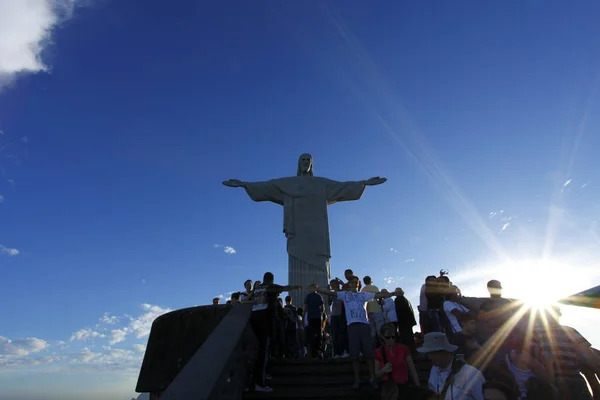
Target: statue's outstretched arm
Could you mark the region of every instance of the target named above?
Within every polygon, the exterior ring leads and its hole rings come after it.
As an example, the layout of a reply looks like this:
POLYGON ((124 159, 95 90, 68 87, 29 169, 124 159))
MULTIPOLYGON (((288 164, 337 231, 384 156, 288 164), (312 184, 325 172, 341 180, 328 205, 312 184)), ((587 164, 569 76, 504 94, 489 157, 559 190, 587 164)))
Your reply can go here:
POLYGON ((230 179, 226 181, 223 181, 222 184, 229 187, 245 187, 245 182, 235 179, 230 179))
POLYGON ((274 180, 259 182, 246 182, 234 179, 221 182, 226 186, 231 187, 243 187, 251 199, 256 202, 269 201, 283 206, 283 201, 284 195, 276 181, 274 180))
POLYGON ((369 186, 373 186, 385 183, 387 180, 387 178, 378 177, 374 177, 364 181, 364 182, 365 185, 369 186))

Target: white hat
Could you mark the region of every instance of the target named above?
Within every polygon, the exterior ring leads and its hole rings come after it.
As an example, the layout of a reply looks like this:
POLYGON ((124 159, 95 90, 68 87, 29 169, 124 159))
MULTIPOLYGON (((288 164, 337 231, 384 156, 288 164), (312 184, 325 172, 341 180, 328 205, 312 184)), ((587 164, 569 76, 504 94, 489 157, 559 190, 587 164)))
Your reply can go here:
POLYGON ((441 351, 454 352, 458 347, 449 343, 445 334, 440 332, 430 332, 424 336, 424 342, 422 346, 416 350, 419 352, 426 353, 441 351))

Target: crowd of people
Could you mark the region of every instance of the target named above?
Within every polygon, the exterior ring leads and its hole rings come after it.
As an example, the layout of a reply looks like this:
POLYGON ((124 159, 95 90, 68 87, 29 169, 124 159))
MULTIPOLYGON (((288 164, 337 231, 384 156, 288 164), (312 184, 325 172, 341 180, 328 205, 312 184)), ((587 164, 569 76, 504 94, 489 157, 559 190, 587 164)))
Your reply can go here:
POLYGON ((480 304, 464 298, 445 272, 427 277, 421 288, 418 310, 420 332, 412 333, 417 323, 412 306, 400 287, 391 292, 377 287, 368 275, 360 279, 349 269, 344 272, 344 279, 334 278, 325 289, 314 283, 306 289, 308 293, 297 306, 291 296, 279 297, 284 292, 302 288, 298 286, 275 285, 273 273, 265 273, 262 281, 246 280, 243 291, 233 293, 228 303, 235 305, 244 302, 252 303, 251 325, 259 342, 259 354, 253 370, 254 391, 270 392, 269 359, 291 359, 350 358, 353 362, 355 390, 365 385, 380 392, 383 399, 494 400, 592 400, 589 385, 596 396, 600 395, 600 387, 597 378, 600 366, 600 355, 576 330, 559 323, 560 311, 555 305, 546 309, 534 309, 502 297, 502 284, 496 280, 489 281, 487 287, 491 297, 480 304), (421 387, 414 360, 428 357, 432 364, 427 387, 421 387), (367 362, 370 380, 361 383, 360 360, 367 362))

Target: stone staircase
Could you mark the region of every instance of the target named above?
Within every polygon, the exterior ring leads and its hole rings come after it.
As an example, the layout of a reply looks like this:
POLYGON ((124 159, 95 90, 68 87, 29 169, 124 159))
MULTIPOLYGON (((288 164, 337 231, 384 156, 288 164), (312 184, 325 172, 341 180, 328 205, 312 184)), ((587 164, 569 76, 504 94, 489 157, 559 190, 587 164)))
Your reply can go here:
MULTIPOLYGON (((257 346, 256 339, 248 323, 252 307, 242 305, 234 308, 230 306, 203 306, 177 310, 161 316, 154 321, 136 388, 137 393, 149 393, 150 400, 178 400, 303 399, 342 399, 346 400, 363 399, 380 399, 379 393, 368 388, 369 375, 366 363, 361 363, 361 380, 365 382, 364 389, 352 390, 353 378, 352 362, 346 359, 272 361, 270 370, 273 380, 268 384, 275 390, 270 393, 245 392, 248 381, 251 362, 256 353, 257 346)), ((431 364, 426 359, 418 356, 415 361, 422 385, 426 384, 431 364)))
MULTIPOLYGON (((351 400, 375 400, 380 398, 379 393, 368 387, 369 375, 366 363, 361 363, 361 380, 364 384, 362 388, 358 390, 351 389, 354 381, 352 362, 346 359, 329 359, 327 360, 289 360, 275 361, 271 362, 272 379, 268 384, 275 390, 271 393, 255 392, 250 391, 244 394, 244 400, 274 399, 351 400)), ((430 365, 425 359, 416 363, 422 384, 426 384, 428 376, 430 365)))

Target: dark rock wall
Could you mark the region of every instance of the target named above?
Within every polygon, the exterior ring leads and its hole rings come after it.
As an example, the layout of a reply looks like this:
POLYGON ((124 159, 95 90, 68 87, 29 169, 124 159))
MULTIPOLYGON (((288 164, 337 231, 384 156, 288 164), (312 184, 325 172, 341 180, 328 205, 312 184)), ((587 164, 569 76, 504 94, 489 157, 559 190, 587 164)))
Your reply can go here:
POLYGON ((165 314, 157 318, 153 323, 136 388, 136 392, 160 392, 166 389, 176 376, 223 318, 230 310, 232 306, 222 305, 217 306, 209 305, 182 309, 165 314))

